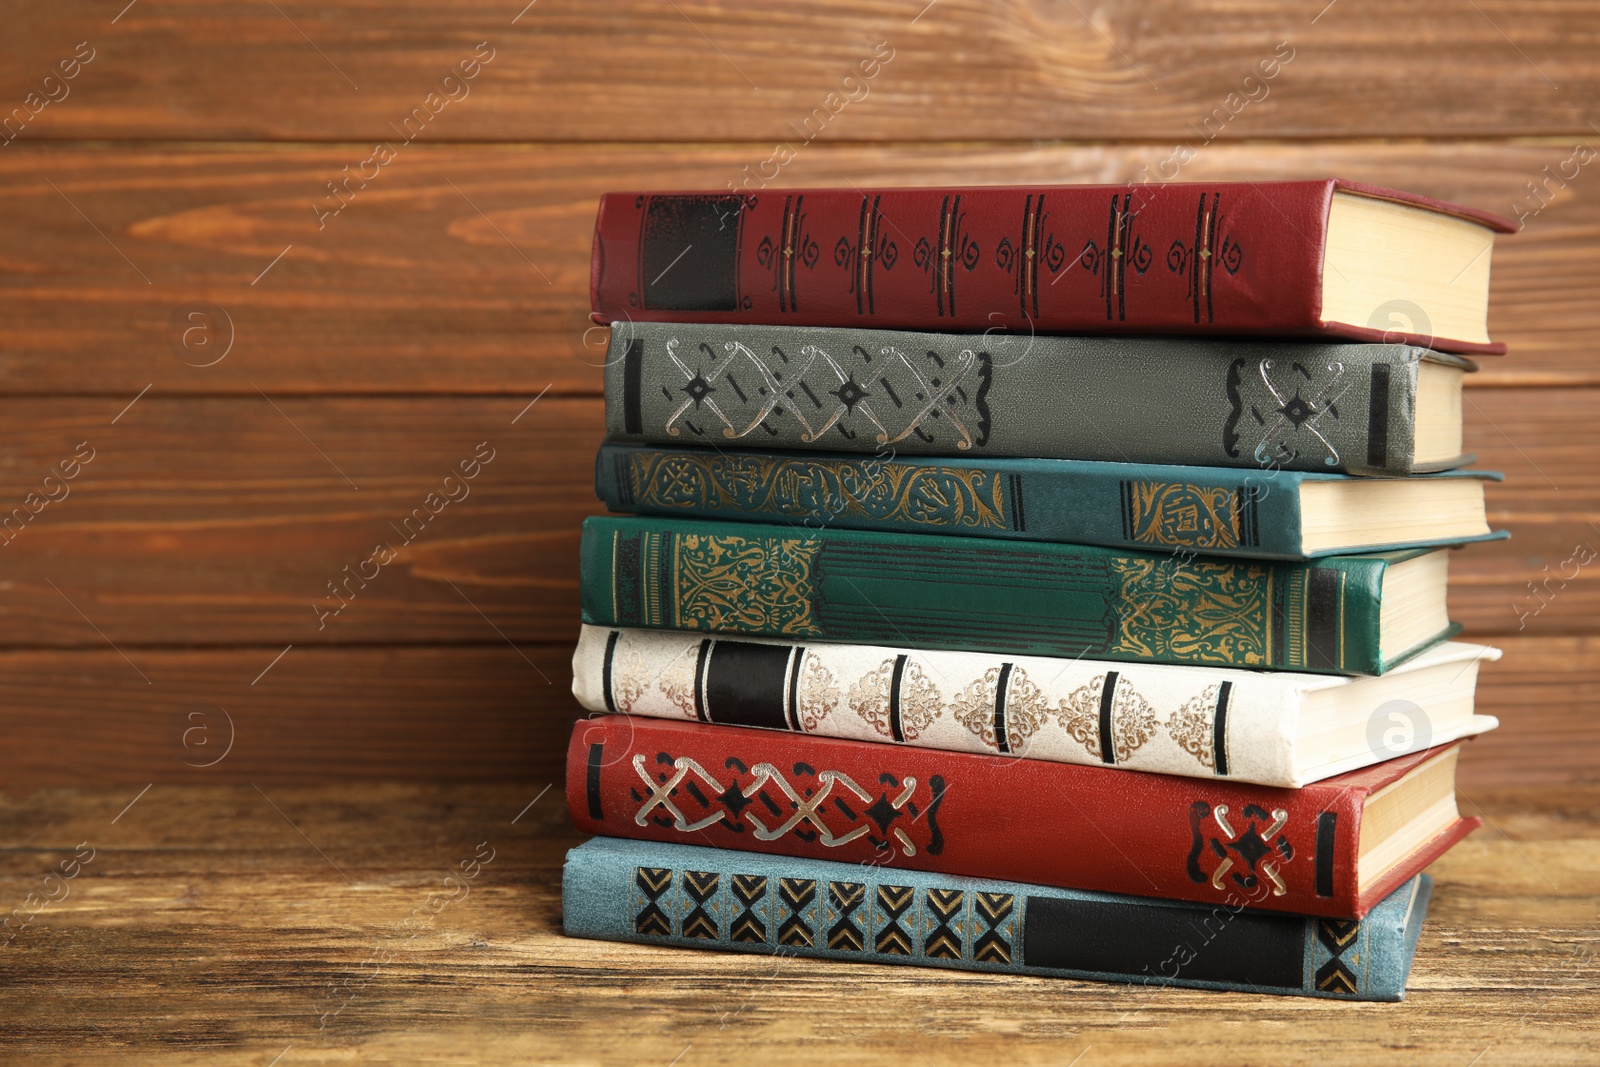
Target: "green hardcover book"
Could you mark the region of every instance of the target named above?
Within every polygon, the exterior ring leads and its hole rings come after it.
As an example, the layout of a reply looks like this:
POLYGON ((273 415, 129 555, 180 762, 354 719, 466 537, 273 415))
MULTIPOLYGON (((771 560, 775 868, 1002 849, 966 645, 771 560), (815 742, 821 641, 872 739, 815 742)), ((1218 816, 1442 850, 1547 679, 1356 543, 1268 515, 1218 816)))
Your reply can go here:
POLYGON ((657 628, 863 644, 1355 674, 1378 674, 1454 633, 1446 613, 1447 549, 1336 557, 1300 564, 1179 556, 1086 546, 689 520, 587 518, 582 537, 581 579, 584 622, 600 626, 657 628))

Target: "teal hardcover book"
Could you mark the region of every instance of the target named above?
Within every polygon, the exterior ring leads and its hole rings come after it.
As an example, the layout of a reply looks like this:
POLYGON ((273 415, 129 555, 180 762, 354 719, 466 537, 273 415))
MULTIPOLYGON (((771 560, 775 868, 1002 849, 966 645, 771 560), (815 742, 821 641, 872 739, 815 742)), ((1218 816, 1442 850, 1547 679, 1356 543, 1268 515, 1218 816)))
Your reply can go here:
POLYGON ((563 924, 568 936, 689 948, 950 968, 963 970, 1371 1001, 1401 1001, 1431 892, 1431 880, 1424 873, 1403 884, 1359 921, 1256 912, 1243 895, 1213 906, 826 861, 600 837, 569 851, 562 873, 563 924))
POLYGON ((1379 674, 1451 635, 1445 599, 1448 551, 1438 549, 1334 557, 1305 564, 1194 557, 1087 546, 825 528, 812 529, 686 519, 594 517, 584 521, 580 561, 583 621, 598 626, 683 630, 844 643, 1352 674, 1379 674))
POLYGON ((1489 531, 1484 506, 1483 483, 1502 478, 1495 472, 1459 471, 1397 479, 1310 472, 1000 457, 936 458, 729 450, 606 443, 596 456, 596 494, 614 512, 912 533, 928 533, 1071 543, 1235 557, 1298 560, 1352 552, 1463 543, 1507 536, 1489 531))

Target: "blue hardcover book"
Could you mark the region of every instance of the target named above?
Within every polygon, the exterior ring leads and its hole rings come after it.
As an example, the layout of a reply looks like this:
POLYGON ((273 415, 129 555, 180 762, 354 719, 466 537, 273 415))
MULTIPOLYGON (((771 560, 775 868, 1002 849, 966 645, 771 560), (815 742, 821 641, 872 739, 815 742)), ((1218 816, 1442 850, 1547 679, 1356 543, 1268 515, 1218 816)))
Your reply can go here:
POLYGON ((1403 478, 1356 477, 1343 474, 1041 459, 927 457, 736 451, 606 443, 597 455, 596 493, 613 512, 916 533, 955 534, 1293 561, 1369 550, 1454 544, 1508 536, 1488 529, 1483 484, 1502 477, 1495 472, 1457 471, 1403 478))
POLYGON ((1374 1001, 1401 1001, 1432 888, 1427 874, 1409 880, 1360 920, 1327 919, 1253 911, 1246 893, 1212 906, 834 862, 601 837, 568 852, 563 874, 563 920, 568 936, 730 951, 941 967, 979 971, 1374 1001))

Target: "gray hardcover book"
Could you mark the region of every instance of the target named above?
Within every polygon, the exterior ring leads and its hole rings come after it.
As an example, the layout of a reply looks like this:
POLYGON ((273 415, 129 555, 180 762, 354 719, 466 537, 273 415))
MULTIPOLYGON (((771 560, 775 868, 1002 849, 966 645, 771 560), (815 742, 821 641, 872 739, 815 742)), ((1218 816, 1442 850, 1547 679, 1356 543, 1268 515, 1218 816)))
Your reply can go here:
POLYGON ((1471 460, 1461 453, 1461 384, 1474 362, 1406 345, 959 334, 824 328, 658 323, 615 323, 606 368, 607 431, 610 441, 743 448, 817 450, 881 455, 1006 456, 1395 475, 1453 468, 1471 460))

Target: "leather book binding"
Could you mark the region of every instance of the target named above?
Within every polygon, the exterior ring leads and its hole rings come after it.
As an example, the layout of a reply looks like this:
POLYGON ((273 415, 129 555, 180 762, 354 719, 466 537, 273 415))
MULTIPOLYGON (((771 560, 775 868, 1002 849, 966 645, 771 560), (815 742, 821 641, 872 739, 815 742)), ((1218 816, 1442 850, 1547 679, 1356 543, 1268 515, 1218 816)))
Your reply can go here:
POLYGON ((1438 549, 1330 557, 1309 563, 1274 563, 1026 541, 978 541, 972 538, 661 518, 592 517, 585 520, 579 553, 583 622, 604 627, 636 627, 908 647, 1352 674, 1380 674, 1456 632, 1453 624, 1385 658, 1381 633, 1383 580, 1387 568, 1438 549))
MULTIPOLYGON (((1356 552, 1464 543, 1508 537, 1504 531, 1450 537, 1305 548, 1300 485, 1349 481, 1348 476, 1278 470, 1020 458, 887 457, 605 443, 596 455, 596 492, 610 512, 859 529, 1097 545, 1147 551, 1187 551, 1221 556, 1292 561, 1356 552)), ((1452 471, 1410 479, 1407 484, 1430 485, 1446 479, 1501 480, 1495 471, 1452 471)))
POLYGON ((635 323, 612 328, 605 372, 606 429, 609 442, 869 454, 878 462, 900 456, 1019 457, 1244 468, 1263 480, 1279 470, 1399 476, 1459 466, 1470 460, 1455 443, 1445 455, 1418 454, 1418 423, 1449 415, 1418 383, 1436 367, 1469 374, 1478 368, 1471 360, 1404 345, 942 333, 790 326, 635 323))
POLYGON ((744 728, 607 715, 575 723, 567 758, 567 799, 572 821, 585 833, 1011 881, 1220 905, 1247 900, 1250 908, 1332 918, 1360 918, 1479 824, 1462 817, 1363 888, 1356 883, 1361 821, 1366 798, 1440 751, 1436 748, 1293 789, 788 734, 744 728))
MULTIPOLYGON (((730 192, 617 192, 601 197, 592 251, 591 295, 596 321, 758 323, 1037 333, 1164 333, 1382 339, 1388 325, 1324 323, 1320 299, 1331 205, 1340 191, 1466 219, 1496 232, 1511 232, 1515 224, 1487 213, 1402 192, 1331 179, 1319 181, 1008 187, 772 190, 747 195, 730 192)), ((1499 353, 1502 344, 1391 333, 1387 337, 1456 352, 1499 353)))
POLYGON ((568 852, 562 879, 563 924, 566 935, 660 946, 948 968, 975 971, 1373 1001, 1401 1000, 1432 887, 1426 874, 1402 885, 1360 921, 1258 913, 1241 904, 1214 906, 1152 900, 1010 882, 601 837, 568 852))

